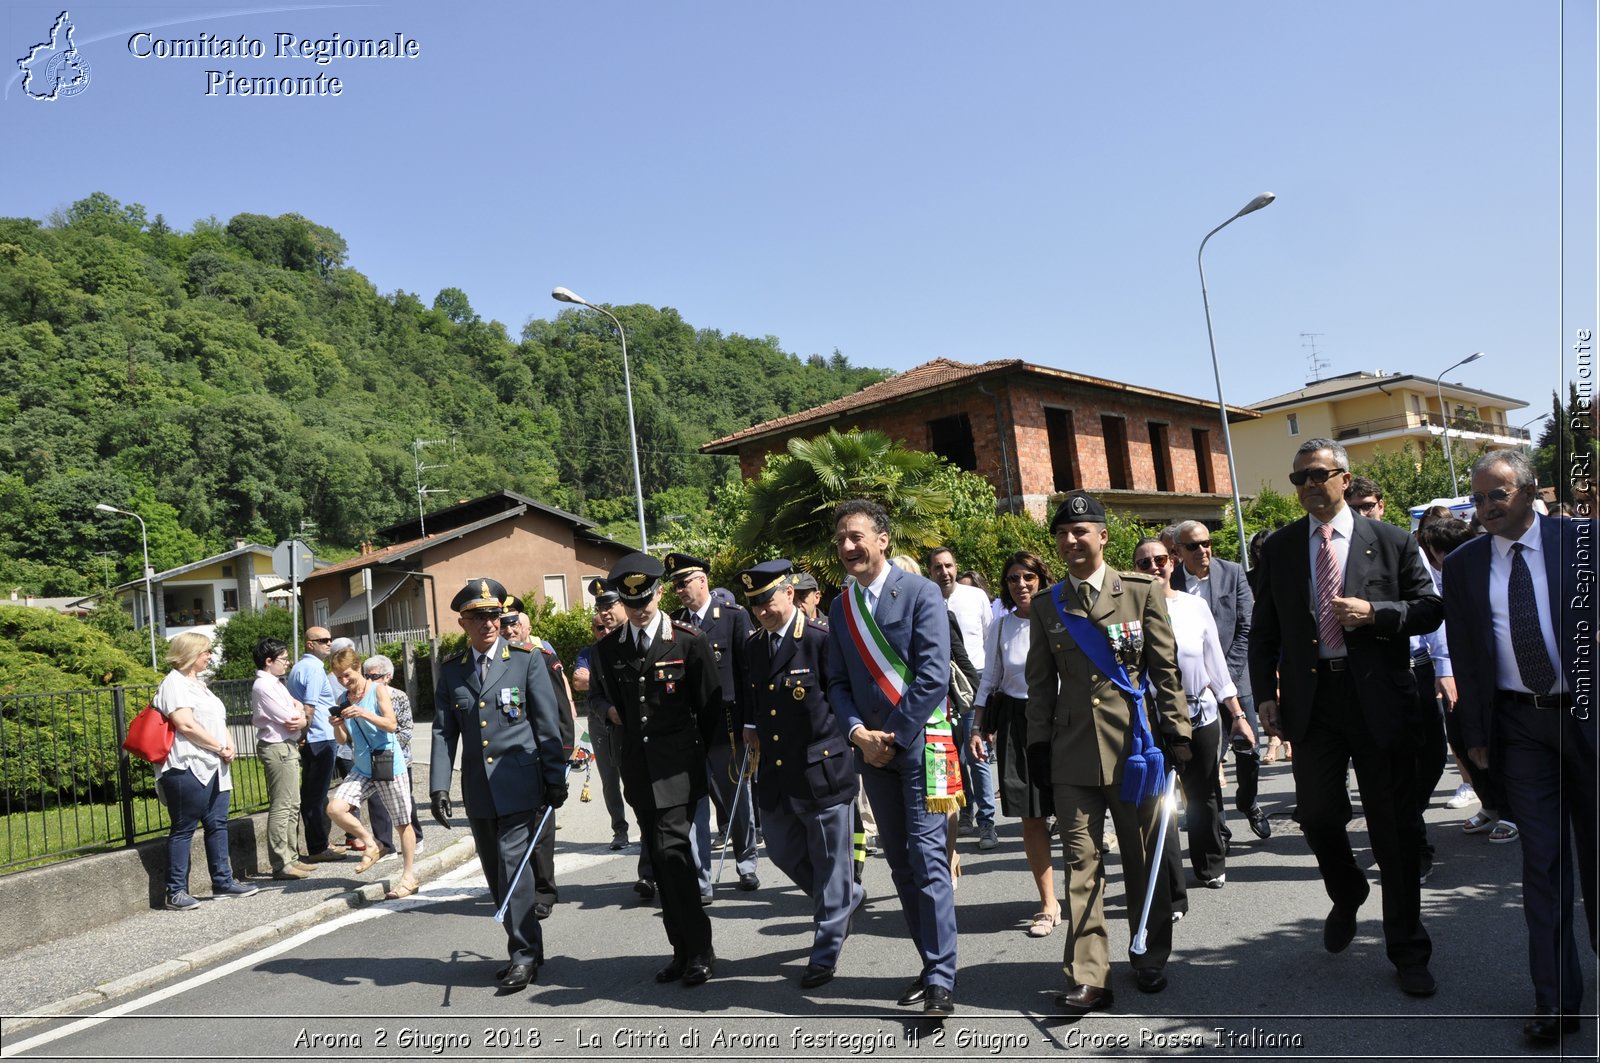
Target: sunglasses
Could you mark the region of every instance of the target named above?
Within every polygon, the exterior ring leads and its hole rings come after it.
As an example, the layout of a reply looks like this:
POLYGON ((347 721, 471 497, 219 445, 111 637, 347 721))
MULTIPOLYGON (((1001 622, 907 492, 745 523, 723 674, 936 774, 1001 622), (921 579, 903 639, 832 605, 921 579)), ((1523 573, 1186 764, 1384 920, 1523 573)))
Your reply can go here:
POLYGON ((1289 479, 1292 485, 1299 487, 1309 482, 1315 485, 1323 485, 1331 476, 1347 472, 1342 468, 1329 469, 1313 468, 1290 472, 1289 479))
POLYGON ((370 673, 364 672, 361 673, 363 678, 369 680, 379 680, 385 677, 378 673, 370 673))
POLYGON ((331 637, 323 638, 308 639, 306 640, 308 644, 327 644, 333 641, 331 637))
POLYGON ((1373 501, 1359 503, 1353 504, 1352 508, 1363 514, 1369 514, 1376 510, 1379 502, 1373 501))
POLYGON ((1135 560, 1135 567, 1142 571, 1150 571, 1169 564, 1171 560, 1170 555, 1164 554, 1156 556, 1140 558, 1135 560))
POLYGON ((1212 540, 1208 539, 1187 543, 1180 543, 1179 546, 1191 552, 1197 552, 1203 548, 1210 548, 1212 545, 1212 540))
POLYGON ((1516 489, 1496 488, 1486 492, 1474 492, 1468 497, 1475 507, 1483 507, 1487 502, 1504 503, 1514 494, 1516 489))

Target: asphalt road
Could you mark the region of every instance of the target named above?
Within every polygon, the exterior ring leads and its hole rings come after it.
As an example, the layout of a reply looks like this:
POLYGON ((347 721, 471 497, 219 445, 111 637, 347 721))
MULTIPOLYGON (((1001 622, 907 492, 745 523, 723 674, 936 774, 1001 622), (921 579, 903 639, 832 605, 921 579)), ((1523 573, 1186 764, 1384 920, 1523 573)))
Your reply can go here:
MULTIPOLYGON (((491 983, 505 947, 474 860, 433 880, 416 898, 344 912, 205 970, 182 972, 136 997, 3 1035, 5 1056, 66 1059, 386 1059, 629 1058, 732 1059, 962 1056, 1013 1059, 1057 1057, 1501 1059, 1557 1056, 1522 1044, 1519 1028, 1531 1000, 1515 845, 1493 846, 1456 828, 1464 814, 1435 806, 1428 818, 1441 855, 1423 899, 1440 992, 1426 1001, 1402 996, 1382 950, 1376 870, 1355 943, 1339 956, 1321 949, 1321 927, 1328 905, 1309 853, 1288 819, 1289 769, 1267 767, 1263 801, 1274 813, 1274 839, 1258 842, 1239 819, 1224 890, 1191 889, 1191 914, 1177 926, 1169 989, 1155 997, 1137 993, 1127 963, 1120 874, 1113 859, 1108 895, 1116 1009, 1072 1022, 1055 1014, 1064 934, 1030 940, 1023 931, 1033 908, 1017 821, 1001 819, 1001 847, 985 854, 963 838, 964 873, 957 896, 961 956, 955 1017, 931 1024, 892 1002, 919 967, 881 858, 868 862, 869 907, 858 918, 834 982, 808 993, 797 988, 811 932, 804 897, 764 863, 761 891, 737 892, 730 867, 712 909, 718 974, 706 987, 658 986, 651 977, 669 952, 656 906, 638 903, 631 889, 636 848, 613 854, 597 782, 594 801, 565 808, 557 841, 562 902, 545 925, 548 962, 530 991, 500 995, 491 983)), ((1595 1023, 1590 1017, 1565 1053, 1595 1058, 1595 1023)), ((182 916, 151 913, 164 933, 183 933, 182 916)), ((1594 962, 1590 956, 1585 1011, 1595 1013, 1594 962)), ((449 842, 443 831, 429 831, 430 848, 449 842)))

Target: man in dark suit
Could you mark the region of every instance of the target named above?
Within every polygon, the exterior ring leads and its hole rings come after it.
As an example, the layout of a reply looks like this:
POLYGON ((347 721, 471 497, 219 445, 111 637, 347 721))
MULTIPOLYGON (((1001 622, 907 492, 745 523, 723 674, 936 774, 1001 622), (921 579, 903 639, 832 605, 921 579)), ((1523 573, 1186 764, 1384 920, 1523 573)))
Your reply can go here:
POLYGON ((712 651, 723 701, 721 706, 726 722, 725 734, 707 749, 709 799, 696 807, 693 838, 700 868, 701 898, 710 898, 712 891, 713 844, 711 834, 711 805, 715 807, 723 839, 732 848, 740 890, 752 891, 759 888, 756 828, 748 794, 740 797, 740 786, 736 778, 740 762, 733 750, 741 714, 738 703, 743 685, 743 652, 751 629, 749 617, 743 609, 714 602, 708 579, 708 561, 675 551, 664 556, 665 578, 672 586, 683 607, 673 613, 672 620, 693 626, 704 635, 712 651))
POLYGON ((927 723, 943 710, 950 681, 949 622, 942 594, 932 582, 887 563, 891 527, 885 509, 873 501, 858 499, 843 503, 833 511, 833 541, 848 581, 830 608, 827 659, 828 699, 857 752, 862 781, 877 819, 878 834, 913 942, 922 958, 922 971, 897 1000, 901 1006, 921 1005, 932 1018, 953 1015, 957 941, 951 873, 946 849, 947 811, 940 772, 929 772, 927 723))
POLYGON ((854 910, 864 895, 853 877, 851 846, 853 802, 860 785, 844 729, 825 696, 827 630, 808 621, 794 605, 794 574, 791 562, 779 558, 740 572, 739 581, 760 628, 748 637, 744 658, 747 670, 742 737, 759 769, 754 789, 763 813, 766 847, 773 862, 813 901, 815 929, 809 962, 799 981, 802 988, 817 988, 832 979, 854 910))
POLYGON ((1346 829, 1353 814, 1344 779, 1353 760, 1371 845, 1382 875, 1383 924, 1388 957, 1397 969, 1403 992, 1426 997, 1437 989, 1429 968, 1432 944, 1420 918, 1421 837, 1415 812, 1415 685, 1409 653, 1409 636, 1433 630, 1441 621, 1443 607, 1410 537, 1399 528, 1354 515, 1343 499, 1350 480, 1348 456, 1339 443, 1311 438, 1297 450, 1290 479, 1308 516, 1274 533, 1266 543, 1259 572, 1249 656, 1253 689, 1262 693, 1256 704, 1265 730, 1294 742, 1295 816, 1314 855, 1333 906, 1324 924, 1324 947, 1331 952, 1342 952, 1355 937, 1357 911, 1370 892, 1365 874, 1356 862, 1346 829))
POLYGON ((607 578, 617 592, 629 621, 598 642, 592 682, 597 682, 619 719, 621 772, 625 797, 634 809, 650 856, 673 958, 654 975, 659 983, 682 980, 684 986, 700 986, 714 974, 711 926, 700 900, 697 868, 689 836, 695 804, 707 795, 706 748, 715 741, 725 741, 726 729, 715 663, 706 639, 692 626, 672 622, 659 608, 662 561, 638 552, 623 557, 607 578))
POLYGON ((1550 1045, 1576 1030, 1583 996, 1583 966, 1574 934, 1571 854, 1575 853, 1592 951, 1596 947, 1600 900, 1597 896, 1596 712, 1594 682, 1597 619, 1595 590, 1596 520, 1540 517, 1533 508, 1537 487, 1533 466, 1520 451, 1496 451, 1482 456, 1471 469, 1472 499, 1486 534, 1468 542, 1447 556, 1444 568, 1447 633, 1458 684, 1462 737, 1475 768, 1493 767, 1520 832, 1523 857, 1523 894, 1536 1013, 1523 1029, 1528 1041, 1550 1045))
POLYGON ((1237 810, 1246 816, 1252 831, 1263 840, 1271 836, 1271 825, 1266 813, 1258 803, 1260 762, 1256 739, 1261 734, 1249 678, 1248 649, 1254 599, 1243 567, 1237 563, 1213 557, 1210 530, 1200 521, 1188 520, 1176 525, 1177 558, 1171 579, 1174 589, 1193 594, 1205 601, 1210 609, 1246 721, 1233 721, 1230 743, 1234 748, 1237 810))
POLYGON ((565 761, 554 695, 540 655, 512 646, 500 637, 500 617, 509 599, 504 587, 493 579, 475 578, 451 600, 468 641, 467 648, 443 659, 436 687, 430 777, 433 816, 446 828, 452 812, 449 789, 458 744, 463 744, 461 783, 464 805, 485 877, 497 907, 510 898, 506 924, 510 964, 495 975, 501 988, 514 992, 534 981, 543 958, 534 875, 527 871, 516 877, 545 806, 558 809, 566 800, 565 761))

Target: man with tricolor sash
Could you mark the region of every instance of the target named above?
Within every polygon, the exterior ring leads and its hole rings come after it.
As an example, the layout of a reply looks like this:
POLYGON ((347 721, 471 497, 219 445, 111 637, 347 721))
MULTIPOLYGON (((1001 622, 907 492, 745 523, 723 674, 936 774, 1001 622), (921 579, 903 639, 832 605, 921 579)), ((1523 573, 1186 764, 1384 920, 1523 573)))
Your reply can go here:
POLYGON ((947 813, 961 807, 959 766, 945 706, 950 679, 949 623, 942 594, 932 582, 888 564, 890 526, 887 513, 879 504, 858 498, 841 504, 833 513, 833 542, 848 579, 830 609, 827 665, 828 701, 857 751, 862 781, 877 817, 879 837, 913 942, 922 958, 921 972, 897 1000, 901 1006, 921 1005, 929 1017, 953 1015, 957 941, 951 874, 946 849, 947 813))
MULTIPOLYGON (((1055 1002, 1070 1013, 1102 1010, 1112 1006, 1108 940, 1103 910, 1105 879, 1099 844, 1108 810, 1114 824, 1124 873, 1124 907, 1135 930, 1142 914, 1164 800, 1147 789, 1127 785, 1149 767, 1165 783, 1167 767, 1189 760, 1191 731, 1187 704, 1177 666, 1177 649, 1161 585, 1147 575, 1114 573, 1103 561, 1108 534, 1104 507, 1089 494, 1072 491, 1054 514, 1050 528, 1069 574, 1034 606, 1027 664, 1027 760, 1032 784, 1052 789, 1067 865, 1065 971, 1070 987, 1055 1002), (1165 752, 1166 765, 1154 765, 1156 748, 1165 752)), ((1171 897, 1165 875, 1157 874, 1143 951, 1129 954, 1141 992, 1162 991, 1172 935, 1171 897)))

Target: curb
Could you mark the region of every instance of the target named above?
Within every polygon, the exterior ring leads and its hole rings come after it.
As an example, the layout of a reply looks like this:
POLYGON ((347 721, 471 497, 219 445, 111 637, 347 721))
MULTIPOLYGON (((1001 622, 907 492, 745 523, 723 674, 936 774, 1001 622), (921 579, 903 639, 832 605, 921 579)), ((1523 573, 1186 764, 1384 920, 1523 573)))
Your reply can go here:
MULTIPOLYGON (((266 925, 248 929, 223 940, 77 994, 34 1008, 24 1016, 7 1016, 7 1031, 16 1031, 141 992, 188 973, 199 971, 225 960, 288 937, 349 912, 384 900, 388 885, 387 880, 361 884, 338 895, 266 925)), ((426 883, 476 857, 475 843, 470 834, 435 853, 415 862, 414 870, 420 885, 426 883)))

